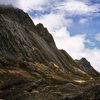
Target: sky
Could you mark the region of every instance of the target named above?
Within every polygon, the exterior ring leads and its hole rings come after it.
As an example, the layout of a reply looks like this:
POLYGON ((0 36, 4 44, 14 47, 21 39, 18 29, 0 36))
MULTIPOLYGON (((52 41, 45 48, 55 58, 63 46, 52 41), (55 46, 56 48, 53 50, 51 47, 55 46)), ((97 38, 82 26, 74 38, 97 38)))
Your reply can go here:
POLYGON ((22 9, 29 14, 35 24, 42 23, 43 23, 45 27, 47 27, 49 31, 52 35, 58 48, 60 49, 64 49, 66 51, 75 59, 80 59, 83 57, 85 57, 91 64, 96 70, 100 72, 100 31, 100 0, 0 0, 0 4, 4 4, 6 5, 10 4, 14 6, 15 7, 22 9))

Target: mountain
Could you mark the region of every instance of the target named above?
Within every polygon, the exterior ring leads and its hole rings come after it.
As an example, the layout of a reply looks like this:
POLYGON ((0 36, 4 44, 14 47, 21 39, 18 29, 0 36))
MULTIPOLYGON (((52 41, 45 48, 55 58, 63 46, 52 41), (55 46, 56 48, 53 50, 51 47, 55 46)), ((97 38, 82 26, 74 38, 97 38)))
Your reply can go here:
POLYGON ((91 62, 88 62, 86 58, 83 58, 79 60, 75 60, 75 62, 79 65, 81 70, 85 71, 87 73, 92 76, 97 76, 97 73, 93 68, 90 63, 91 62))
MULTIPOLYGON (((90 88, 94 87, 100 87, 99 83, 100 75, 97 71, 95 71, 88 61, 84 58, 80 60, 74 60, 67 52, 63 50, 59 50, 56 46, 56 45, 52 36, 44 26, 40 23, 36 25, 33 22, 30 18, 28 14, 17 8, 15 8, 8 6, 0 6, 0 99, 9 100, 76 100, 77 97, 79 99, 89 91, 85 91, 91 86, 90 88)), ((98 97, 99 99, 95 100, 100 100, 100 95, 99 95, 98 91, 100 90, 100 88, 98 88, 99 90, 96 92, 96 89, 92 91, 98 93, 98 96, 97 94, 92 98, 94 99, 98 97)), ((87 100, 89 100, 90 100, 92 93, 88 96, 87 100)), ((84 97, 83 100, 86 100, 84 97)))

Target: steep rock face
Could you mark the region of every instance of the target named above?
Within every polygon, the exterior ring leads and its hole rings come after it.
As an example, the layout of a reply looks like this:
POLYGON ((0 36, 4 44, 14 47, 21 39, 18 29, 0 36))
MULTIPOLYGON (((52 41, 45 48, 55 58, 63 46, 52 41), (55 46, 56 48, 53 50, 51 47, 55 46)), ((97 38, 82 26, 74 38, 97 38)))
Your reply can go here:
POLYGON ((26 61, 31 61, 35 63, 37 62, 42 63, 48 65, 49 62, 52 62, 58 65, 61 69, 66 71, 67 70, 74 70, 71 64, 71 62, 69 66, 67 59, 66 61, 63 59, 64 57, 62 53, 56 48, 53 38, 46 28, 41 24, 38 24, 36 27, 34 24, 27 14, 22 11, 22 10, 14 8, 5 7, 1 7, 0 10, 0 41, 1 39, 0 46, 0 54, 4 56, 12 57, 12 58, 16 57, 18 59, 26 61))
MULTIPOLYGON (((89 63, 85 60, 84 59, 80 61, 74 61, 72 58, 66 51, 62 50, 58 50, 55 44, 52 36, 45 27, 41 24, 39 24, 35 26, 33 22, 26 13, 21 10, 16 8, 10 7, 1 6, 0 9, 0 99, 9 100, 62 100, 74 100, 82 98, 83 95, 85 96, 88 91, 89 93, 89 88, 86 92, 87 87, 84 87, 88 85, 89 85, 91 89, 91 84, 95 84, 100 83, 99 78, 100 77, 94 77, 94 70, 95 69, 91 70, 92 68, 89 63)), ((91 94, 96 93, 97 93, 95 88, 87 98, 87 100, 89 100, 91 94)), ((99 93, 95 95, 99 98, 100 97, 99 93)), ((95 70, 95 76, 98 74, 95 70)), ((97 97, 93 97, 94 100, 97 97)), ((83 100, 86 100, 85 97, 83 100)), ((100 90, 98 87, 98 91, 100 90)))
MULTIPOLYGON (((56 63, 60 66, 62 67, 62 65, 56 55, 53 51, 53 48, 47 44, 47 41, 38 35, 40 35, 41 34, 37 32, 36 28, 31 20, 27 14, 26 14, 22 11, 18 9, 7 8, 3 8, 1 9, 0 10, 0 41, 1 39, 0 46, 0 51, 2 55, 6 54, 14 56, 17 55, 21 58, 25 60, 30 60, 34 62, 37 62, 44 63, 48 64, 48 62, 52 61, 56 63), (9 13, 10 11, 10 15, 9 13)), ((43 32, 43 34, 43 35, 46 34, 49 36, 48 41, 52 41, 50 39, 53 37, 50 35, 48 35, 48 33, 42 30, 45 30, 43 26, 43 29, 40 28, 41 32, 43 32)), ((58 49, 53 46, 56 50, 58 49)))
POLYGON ((87 73, 92 76, 98 76, 100 74, 98 72, 94 70, 95 69, 91 66, 90 62, 88 62, 86 58, 83 58, 79 60, 75 60, 75 62, 79 65, 81 70, 85 71, 87 73))
POLYGON ((40 36, 41 37, 51 46, 55 46, 56 47, 55 43, 52 36, 48 31, 47 28, 44 27, 43 24, 40 23, 36 25, 36 29, 37 31, 40 36))

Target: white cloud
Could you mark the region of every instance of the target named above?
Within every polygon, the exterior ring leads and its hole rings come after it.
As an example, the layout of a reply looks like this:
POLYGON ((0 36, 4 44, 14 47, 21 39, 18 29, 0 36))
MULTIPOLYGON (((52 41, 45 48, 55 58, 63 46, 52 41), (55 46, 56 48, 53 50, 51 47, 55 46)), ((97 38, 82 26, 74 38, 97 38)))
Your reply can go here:
POLYGON ((98 41, 100 41, 100 33, 98 33, 97 35, 96 33, 95 39, 98 41))
POLYGON ((89 39, 87 39, 86 42, 87 43, 92 46, 95 46, 96 44, 94 42, 89 39))
POLYGON ((0 4, 7 5, 12 5, 16 7, 19 5, 19 1, 17 0, 0 0, 0 4))
POLYGON ((70 19, 65 19, 65 16, 63 14, 57 13, 51 13, 46 15, 44 15, 36 18, 35 17, 33 21, 37 24, 38 23, 43 23, 47 28, 48 26, 49 31, 52 32, 53 32, 63 27, 63 26, 67 26, 66 27, 71 25, 69 24, 72 24, 74 22, 70 19))
POLYGON ((34 10, 43 10, 43 7, 42 6, 46 4, 48 4, 48 0, 0 0, 0 4, 9 5, 10 4, 21 9, 22 9, 27 12, 27 11, 34 10))
POLYGON ((88 19, 84 18, 81 18, 79 21, 79 23, 84 24, 88 22, 88 19))
POLYGON ((61 13, 63 12, 68 14, 69 15, 90 15, 92 14, 97 15, 93 13, 99 13, 100 11, 100 4, 93 4, 91 5, 89 1, 90 0, 63 0, 65 1, 57 0, 0 0, 0 4, 10 4, 14 5, 14 6, 22 9, 27 12, 27 11, 34 10, 46 11, 47 10, 58 11, 56 12, 60 11, 61 13))
POLYGON ((47 0, 19 0, 19 7, 25 11, 34 10, 43 10, 43 7, 42 6, 47 3, 47 0))
POLYGON ((66 2, 64 2, 56 8, 58 9, 66 12, 70 15, 90 15, 94 13, 100 12, 100 6, 99 8, 100 5, 98 4, 91 5, 85 2, 80 1, 76 0, 78 1, 73 0, 69 1, 66 0, 66 2))

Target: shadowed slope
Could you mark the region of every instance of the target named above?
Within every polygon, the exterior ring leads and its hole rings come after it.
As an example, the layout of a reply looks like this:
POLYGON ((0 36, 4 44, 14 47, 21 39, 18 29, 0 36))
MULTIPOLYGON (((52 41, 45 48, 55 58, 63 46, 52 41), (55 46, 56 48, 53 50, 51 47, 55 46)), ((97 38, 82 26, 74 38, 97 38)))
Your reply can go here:
POLYGON ((79 93, 84 91, 85 94, 85 86, 88 85, 92 84, 95 82, 99 83, 99 77, 93 77, 95 72, 95 76, 99 75, 98 74, 92 67, 87 65, 87 61, 86 60, 86 65, 84 65, 85 62, 80 63, 80 61, 74 61, 71 57, 66 51, 62 50, 58 50, 55 44, 52 36, 45 27, 41 24, 39 24, 35 26, 31 19, 30 18, 26 13, 19 9, 11 7, 1 6, 0 9, 0 99, 9 100, 62 100, 75 100, 72 98, 74 98, 78 97, 79 93))

